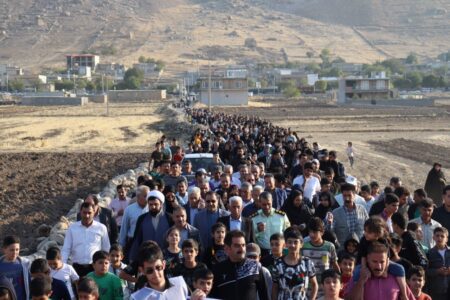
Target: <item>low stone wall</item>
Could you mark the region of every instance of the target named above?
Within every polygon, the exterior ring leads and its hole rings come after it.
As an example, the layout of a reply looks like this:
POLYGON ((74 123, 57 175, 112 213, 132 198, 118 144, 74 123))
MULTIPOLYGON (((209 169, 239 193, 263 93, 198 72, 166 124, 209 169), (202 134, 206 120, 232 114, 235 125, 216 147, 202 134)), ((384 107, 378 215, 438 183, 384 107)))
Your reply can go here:
POLYGON ((140 101, 140 102, 144 101, 149 102, 153 100, 156 101, 166 100, 166 90, 109 90, 108 93, 108 100, 111 102, 133 102, 140 101))
POLYGON ((89 102, 98 103, 106 103, 108 100, 108 96, 106 94, 102 94, 100 95, 91 95, 87 96, 89 102))
MULTIPOLYGON (((26 257, 32 261, 37 258, 45 258, 47 249, 54 246, 61 247, 64 243, 65 234, 71 223, 76 222, 77 215, 83 202, 83 199, 77 199, 74 205, 67 214, 66 216, 62 216, 57 224, 52 227, 45 224, 40 225, 37 229, 38 232, 42 232, 46 235, 38 238, 39 243, 37 247, 36 252, 26 257)), ((97 195, 99 199, 99 205, 103 207, 107 207, 115 196, 117 186, 121 184, 127 186, 132 189, 136 188, 137 177, 148 173, 148 168, 147 170, 148 162, 140 163, 137 169, 129 169, 126 173, 116 176, 110 180, 101 192, 97 195)))
POLYGON ((88 97, 23 97, 20 102, 21 105, 30 106, 82 106, 88 103, 88 97))

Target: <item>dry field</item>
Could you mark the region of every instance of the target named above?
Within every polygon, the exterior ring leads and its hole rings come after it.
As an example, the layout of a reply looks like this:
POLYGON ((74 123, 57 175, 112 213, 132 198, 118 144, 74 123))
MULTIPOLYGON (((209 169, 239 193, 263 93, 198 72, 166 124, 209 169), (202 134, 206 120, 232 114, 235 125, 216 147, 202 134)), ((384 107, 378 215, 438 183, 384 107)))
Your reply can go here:
MULTIPOLYGON (((84 197, 89 193, 101 191, 109 179, 132 168, 136 168, 139 163, 146 161, 156 139, 166 131, 166 125, 173 120, 173 113, 167 110, 163 103, 149 104, 110 105, 108 118, 104 105, 94 104, 83 107, 38 107, 0 106, 0 135, 2 142, 0 146, 0 198, 2 202, 0 209, 0 237, 9 234, 16 234, 21 237, 24 247, 32 250, 35 245, 36 227, 42 223, 53 224, 63 215, 67 213, 77 198, 84 197)), ((173 135, 183 133, 177 127, 170 127, 175 129, 173 135)))
POLYGON ((450 177, 450 111, 444 108, 410 107, 355 107, 315 106, 310 103, 295 101, 272 101, 263 102, 262 108, 255 104, 248 108, 228 108, 220 110, 230 113, 252 114, 270 120, 277 125, 290 128, 311 142, 317 141, 322 147, 338 151, 338 158, 343 161, 349 173, 357 177, 362 182, 368 183, 373 180, 377 180, 381 186, 385 185, 391 176, 400 176, 405 185, 412 190, 423 186, 428 172, 435 161, 441 162, 445 167, 444 172, 450 177), (348 141, 352 141, 356 154, 354 169, 350 168, 345 153, 346 146, 348 141), (267 108, 268 103, 273 107, 267 108))

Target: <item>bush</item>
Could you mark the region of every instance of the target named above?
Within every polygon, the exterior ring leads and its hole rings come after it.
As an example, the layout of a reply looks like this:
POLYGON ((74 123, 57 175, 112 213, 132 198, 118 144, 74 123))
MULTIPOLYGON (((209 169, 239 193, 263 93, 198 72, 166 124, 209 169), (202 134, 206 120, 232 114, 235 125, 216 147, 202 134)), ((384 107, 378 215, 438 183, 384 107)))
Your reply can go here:
POLYGON ((255 39, 253 38, 247 38, 244 43, 245 47, 253 49, 257 47, 257 43, 255 39))

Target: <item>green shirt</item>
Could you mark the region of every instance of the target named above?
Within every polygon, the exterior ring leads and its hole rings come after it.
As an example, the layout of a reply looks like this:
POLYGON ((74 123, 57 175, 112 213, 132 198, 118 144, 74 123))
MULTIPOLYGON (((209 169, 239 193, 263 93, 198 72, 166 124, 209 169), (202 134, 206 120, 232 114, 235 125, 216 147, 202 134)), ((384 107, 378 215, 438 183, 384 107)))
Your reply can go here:
POLYGON ((123 292, 121 282, 119 278, 115 275, 109 272, 102 276, 97 276, 93 271, 86 276, 93 279, 96 283, 98 287, 99 291, 99 296, 100 294, 99 300, 123 300, 123 292))
POLYGON ((333 244, 327 241, 323 241, 322 245, 318 246, 315 246, 309 241, 305 242, 301 250, 303 256, 310 258, 313 262, 316 269, 316 272, 318 283, 321 279, 321 275, 323 271, 329 269, 336 260, 337 258, 336 252, 335 248, 333 244))
POLYGON ((263 249, 270 250, 270 238, 272 234, 277 233, 283 233, 286 228, 290 227, 290 223, 285 213, 285 212, 272 208, 269 216, 266 216, 261 209, 249 217, 252 219, 253 228, 255 236, 256 243, 263 249), (260 232, 258 230, 258 223, 265 223, 265 230, 260 232))

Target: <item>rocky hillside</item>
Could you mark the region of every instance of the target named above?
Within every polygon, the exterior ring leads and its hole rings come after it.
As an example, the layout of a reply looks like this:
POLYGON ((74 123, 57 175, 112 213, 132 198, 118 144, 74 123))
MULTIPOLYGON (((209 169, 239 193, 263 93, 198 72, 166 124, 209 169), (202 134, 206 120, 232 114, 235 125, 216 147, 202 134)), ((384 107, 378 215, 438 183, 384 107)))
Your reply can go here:
POLYGON ((16 63, 29 68, 47 66, 63 66, 65 54, 94 51, 102 55, 102 61, 120 61, 130 65, 141 55, 165 60, 172 69, 184 69, 205 63, 209 58, 219 63, 276 62, 300 60, 307 61, 306 52, 311 51, 317 54, 326 46, 335 55, 354 62, 371 62, 389 57, 402 57, 413 51, 423 56, 434 56, 450 48, 450 2, 442 0, 276 0, 229 0, 213 1, 191 0, 32 0, 12 1, 0 0, 0 63, 16 63), (247 38, 255 39, 257 46, 250 48, 243 46, 247 38))

